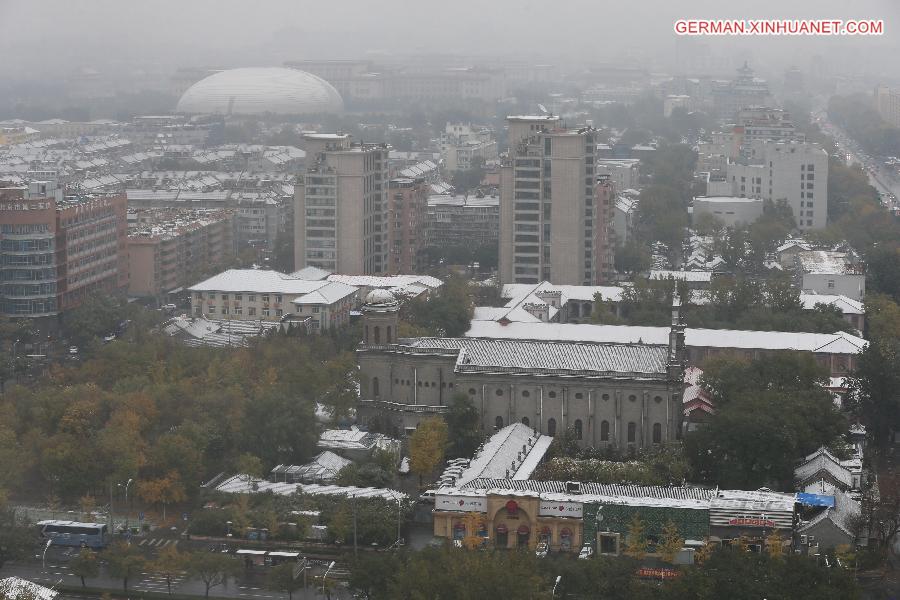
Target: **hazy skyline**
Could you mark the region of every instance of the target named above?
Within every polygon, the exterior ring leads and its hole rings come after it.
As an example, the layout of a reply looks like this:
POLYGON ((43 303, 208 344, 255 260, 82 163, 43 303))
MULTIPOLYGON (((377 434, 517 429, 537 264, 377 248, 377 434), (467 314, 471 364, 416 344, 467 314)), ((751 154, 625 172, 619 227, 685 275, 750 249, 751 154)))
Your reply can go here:
POLYGON ((0 76, 34 80, 86 66, 115 73, 136 66, 164 73, 181 66, 277 65, 290 59, 454 55, 465 58, 480 57, 576 64, 632 58, 653 69, 668 70, 680 48, 672 25, 677 18, 851 18, 884 19, 886 34, 880 37, 776 38, 705 38, 693 41, 708 45, 712 53, 747 56, 761 73, 779 72, 791 63, 805 68, 813 55, 822 55, 839 72, 900 78, 894 59, 900 49, 900 37, 893 32, 900 26, 900 4, 887 0, 861 0, 851 4, 836 0, 787 2, 771 0, 744 3, 703 0, 686 3, 653 1, 633 3, 580 0, 493 2, 466 0, 444 3, 403 0, 324 2, 272 0, 250 3, 227 0, 151 0, 137 3, 107 0, 0 0, 0 19, 6 26, 0 45, 0 76))

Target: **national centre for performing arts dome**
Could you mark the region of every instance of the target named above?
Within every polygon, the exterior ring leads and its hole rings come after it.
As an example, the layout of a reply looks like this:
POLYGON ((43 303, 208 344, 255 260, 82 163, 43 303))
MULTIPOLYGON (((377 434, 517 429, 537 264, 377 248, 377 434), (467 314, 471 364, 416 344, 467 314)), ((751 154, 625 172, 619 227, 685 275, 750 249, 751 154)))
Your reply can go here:
POLYGON ((303 71, 286 68, 239 68, 219 72, 209 76, 192 85, 180 98, 176 111, 180 113, 198 114, 247 115, 261 115, 265 114, 294 115, 321 113, 336 113, 343 110, 343 100, 335 88, 323 79, 303 71))

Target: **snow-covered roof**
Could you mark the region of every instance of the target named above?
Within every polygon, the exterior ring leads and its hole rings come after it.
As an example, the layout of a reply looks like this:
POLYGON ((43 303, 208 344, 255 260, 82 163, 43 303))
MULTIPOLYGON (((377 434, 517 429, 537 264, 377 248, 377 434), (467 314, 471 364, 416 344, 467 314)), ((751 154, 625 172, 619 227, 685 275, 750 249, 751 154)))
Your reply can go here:
POLYGON ((675 280, 691 282, 710 282, 714 273, 707 271, 682 271, 660 270, 650 270, 649 279, 654 280, 675 279, 675 280))
POLYGON ((847 253, 819 250, 813 251, 805 251, 797 253, 797 261, 802 272, 810 274, 846 274, 853 273, 847 259, 847 253))
POLYGON ((850 470, 842 465, 840 460, 830 453, 827 448, 821 447, 815 452, 806 457, 802 463, 795 468, 794 475, 795 479, 802 484, 807 483, 823 471, 827 473, 837 481, 847 488, 852 487, 853 479, 850 470))
POLYGON ((400 288, 408 286, 412 284, 421 284, 431 289, 435 289, 443 285, 443 281, 437 278, 426 275, 402 275, 384 276, 331 274, 327 277, 328 281, 335 281, 358 287, 379 288, 389 289, 390 288, 400 288))
MULTIPOLYGON (((490 321, 472 321, 466 337, 475 338, 584 342, 620 344, 667 344, 670 328, 665 327, 546 323, 502 323, 490 321)), ((756 331, 686 328, 685 333, 685 344, 691 347, 706 347, 805 351, 825 353, 856 354, 864 349, 867 342, 863 339, 844 332, 825 334, 797 332, 756 331)))
POLYGON ((4 579, 0 579, 0 598, 7 600, 21 600, 26 598, 33 600, 52 600, 59 595, 57 591, 18 577, 13 576, 4 579))
POLYGON ((229 269, 190 287, 189 291, 198 292, 249 293, 268 293, 301 296, 320 289, 328 285, 328 281, 310 281, 275 271, 269 270, 245 269, 229 269))
POLYGON ((406 499, 408 495, 399 491, 381 488, 311 484, 291 483, 274 483, 240 474, 227 479, 216 487, 217 491, 225 493, 264 493, 271 492, 277 495, 289 496, 298 491, 304 494, 317 495, 368 498, 382 498, 388 500, 406 499))
POLYGON ((814 309, 816 304, 822 304, 838 308, 842 314, 856 314, 861 315, 865 314, 864 303, 843 295, 838 295, 820 294, 813 292, 805 292, 800 294, 800 300, 804 309, 810 310, 814 309))
POLYGON ((297 305, 315 305, 320 304, 329 305, 354 294, 359 290, 356 287, 339 282, 329 282, 313 291, 297 298, 291 301, 297 305))
POLYGON ((522 423, 514 423, 501 429, 486 442, 457 480, 457 485, 461 486, 477 478, 503 478, 528 479, 543 457, 553 437, 542 435, 522 423))

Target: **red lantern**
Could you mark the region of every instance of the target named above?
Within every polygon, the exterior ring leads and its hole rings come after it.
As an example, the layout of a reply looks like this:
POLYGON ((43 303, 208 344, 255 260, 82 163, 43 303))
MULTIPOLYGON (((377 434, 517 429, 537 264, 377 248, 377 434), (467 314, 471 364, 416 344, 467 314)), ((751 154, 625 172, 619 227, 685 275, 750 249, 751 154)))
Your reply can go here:
POLYGON ((518 507, 517 502, 513 500, 509 500, 505 506, 507 512, 510 517, 516 517, 518 512, 518 507))

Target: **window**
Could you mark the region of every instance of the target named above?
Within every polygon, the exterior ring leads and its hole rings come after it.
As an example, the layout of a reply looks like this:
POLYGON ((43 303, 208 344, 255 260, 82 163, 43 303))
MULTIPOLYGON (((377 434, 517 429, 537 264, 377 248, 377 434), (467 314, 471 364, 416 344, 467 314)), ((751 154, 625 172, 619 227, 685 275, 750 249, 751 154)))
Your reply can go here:
POLYGON ((627 443, 634 443, 636 440, 636 422, 629 422, 627 426, 627 443))
POLYGON ((473 396, 476 395, 477 392, 476 391, 474 388, 470 388, 468 391, 469 394, 473 396))
POLYGON ((496 396, 503 396, 503 390, 499 388, 495 391, 496 396))
POLYGON ((237 315, 242 315, 242 307, 238 306, 233 309, 234 314, 237 315))
POLYGON ((235 300, 240 301, 242 301, 243 297, 243 295, 241 294, 235 294, 235 300))
POLYGON ((264 303, 268 303, 269 301, 269 296, 268 294, 264 294, 263 296, 262 294, 262 300, 264 303))
POLYGON ((216 312, 216 307, 214 306, 208 306, 207 311, 210 314, 215 314, 216 312))
POLYGON ((372 384, 373 397, 377 399, 380 395, 379 383, 379 379, 377 377, 373 377, 372 384))
POLYGON ((313 306, 312 309, 313 314, 321 312, 320 311, 320 307, 318 306, 313 306))
POLYGON ((834 289, 835 287, 835 280, 831 279, 827 281, 827 287, 830 289, 834 289))
POLYGON ((248 295, 248 301, 251 302, 255 302, 256 300, 256 296, 251 294, 252 295, 248 295))
POLYGON ((380 344, 381 340, 380 327, 375 325, 374 330, 374 344, 380 344))
POLYGON ((663 398, 660 396, 655 396, 654 399, 654 401, 658 404, 662 403, 663 398))
POLYGON ((263 308, 262 311, 262 316, 267 317, 271 316, 270 315, 270 310, 267 308, 263 308))
POLYGON ((503 428, 503 419, 500 415, 495 418, 495 428, 498 430, 503 428))
POLYGON ((556 393, 555 391, 551 391, 548 393, 548 397, 551 398, 555 398, 557 394, 556 393))
POLYGON ((528 417, 526 416, 527 417, 523 417, 521 421, 523 425, 530 426, 530 421, 528 417))
POLYGON ((521 394, 524 398, 530 397, 530 393, 528 390, 524 390, 521 394))
POLYGON ((574 423, 575 438, 578 440, 583 440, 583 425, 581 419, 576 419, 574 423))
POLYGON ((637 398, 637 396, 632 394, 632 395, 629 396, 629 401, 632 402, 636 402, 637 398))
POLYGON ((609 421, 603 420, 600 425, 600 441, 609 441, 609 432, 610 426, 609 421))
POLYGON ((551 436, 551 437, 555 436, 556 430, 556 426, 557 424, 555 418, 549 418, 547 425, 547 435, 551 436))
POLYGON ((659 444, 662 440, 662 429, 660 423, 655 423, 653 426, 652 435, 652 439, 654 444, 659 444))
POLYGON ((583 393, 577 392, 579 393, 575 393, 575 399, 583 399, 583 393))
POLYGON ((282 296, 280 295, 276 295, 275 298, 275 302, 277 303, 281 303, 282 301, 282 296))
POLYGON ((248 310, 248 315, 251 316, 256 316, 256 308, 254 307, 250 307, 248 310))
POLYGON ((610 395, 606 393, 603 393, 601 397, 603 401, 609 401, 610 397, 610 395))
POLYGON ((222 314, 225 315, 229 314, 229 309, 227 306, 223 306, 222 309, 222 314))
POLYGON ((221 299, 223 300, 227 300, 229 299, 229 295, 227 294, 221 294, 221 299))

